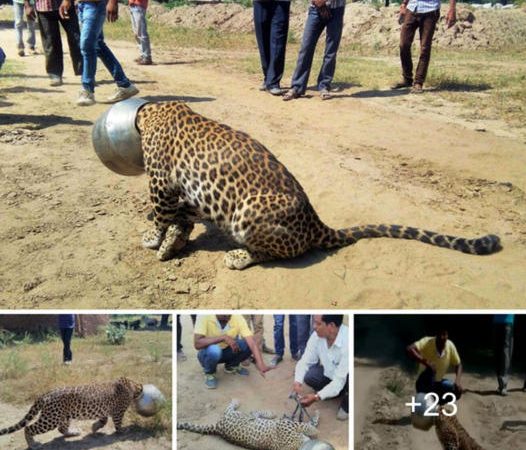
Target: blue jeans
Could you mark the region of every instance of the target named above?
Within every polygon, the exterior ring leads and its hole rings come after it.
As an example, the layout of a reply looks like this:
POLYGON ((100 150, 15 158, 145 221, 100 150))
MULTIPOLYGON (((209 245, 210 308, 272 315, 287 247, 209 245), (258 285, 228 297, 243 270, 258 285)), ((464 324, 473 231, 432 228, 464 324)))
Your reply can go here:
POLYGON ((303 95, 306 91, 316 45, 322 32, 326 27, 326 40, 324 56, 317 82, 318 90, 330 89, 336 66, 336 58, 342 34, 345 7, 330 9, 331 15, 330 19, 326 20, 321 17, 316 7, 311 6, 309 10, 297 63, 292 79, 291 86, 297 93, 303 95))
POLYGON ((279 87, 284 70, 286 47, 289 24, 290 8, 290 1, 271 1, 257 0, 253 2, 254 24, 257 43, 258 45, 265 86, 269 89, 279 87))
POLYGON ((83 60, 82 83, 84 89, 92 93, 94 92, 97 63, 97 57, 99 57, 112 76, 118 87, 129 87, 131 83, 125 75, 121 65, 104 41, 103 32, 103 26, 106 16, 106 0, 88 2, 84 1, 79 2, 78 7, 79 20, 81 24, 80 47, 83 60))
POLYGON ((129 5, 132 28, 137 42, 139 46, 141 57, 145 59, 151 59, 151 50, 150 41, 147 29, 146 14, 146 9, 138 5, 129 5))
POLYGON ((216 343, 198 351, 198 359, 206 374, 214 374, 218 364, 224 363, 226 367, 233 367, 238 366, 241 362, 250 357, 251 352, 245 340, 237 338, 236 341, 240 349, 240 352, 233 352, 230 347, 223 349, 216 343))
MULTIPOLYGON (((289 338, 291 355, 303 354, 307 342, 310 335, 310 315, 289 315, 289 338)), ((285 346, 284 337, 284 325, 285 315, 274 315, 274 341, 275 351, 277 355, 282 356, 284 355, 285 346)))
MULTIPOLYGON (((434 373, 430 368, 426 368, 418 377, 415 386, 417 393, 426 393, 433 392, 437 394, 439 398, 439 404, 443 404, 447 401, 442 397, 447 393, 451 393, 455 394, 457 400, 461 398, 462 393, 457 388, 455 384, 450 380, 446 378, 439 381, 435 381, 434 373)), ((451 399, 447 399, 448 402, 451 399)))
POLYGON ((35 28, 35 20, 25 17, 24 3, 13 2, 14 20, 14 24, 16 36, 17 48, 20 49, 24 49, 23 34, 24 22, 24 18, 26 19, 28 34, 27 40, 27 44, 30 48, 34 48, 36 43, 35 28))

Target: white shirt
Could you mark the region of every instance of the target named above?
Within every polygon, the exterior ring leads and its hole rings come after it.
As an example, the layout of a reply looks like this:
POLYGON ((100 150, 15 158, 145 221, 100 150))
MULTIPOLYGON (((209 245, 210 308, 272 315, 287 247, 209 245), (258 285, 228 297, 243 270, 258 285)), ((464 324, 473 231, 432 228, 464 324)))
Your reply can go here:
POLYGON ((347 325, 341 324, 337 337, 330 348, 325 338, 319 338, 316 332, 312 333, 307 343, 305 351, 302 357, 296 366, 295 373, 295 382, 304 383, 304 378, 309 368, 319 362, 323 366, 324 375, 332 381, 317 393, 321 400, 336 397, 344 387, 347 380, 349 365, 349 352, 348 329, 347 325))

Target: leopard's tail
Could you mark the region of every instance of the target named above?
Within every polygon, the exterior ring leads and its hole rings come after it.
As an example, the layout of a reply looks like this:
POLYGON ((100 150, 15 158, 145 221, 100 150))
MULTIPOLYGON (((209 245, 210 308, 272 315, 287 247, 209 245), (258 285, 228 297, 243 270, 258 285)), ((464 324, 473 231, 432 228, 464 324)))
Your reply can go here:
POLYGON ((218 431, 216 425, 202 425, 184 422, 177 422, 177 430, 184 430, 192 432, 197 433, 208 435, 218 434, 218 431))
POLYGON ((322 231, 318 246, 325 249, 338 248, 356 243, 359 239, 384 237, 393 238, 417 240, 421 242, 441 247, 460 251, 464 253, 483 255, 495 253, 501 249, 500 238, 495 235, 488 235, 473 239, 469 239, 453 236, 440 234, 435 232, 407 226, 379 224, 381 225, 366 225, 337 230, 326 227, 322 231))
POLYGON ((4 429, 0 429, 0 435, 3 435, 13 433, 27 426, 38 414, 42 408, 42 400, 40 399, 35 402, 26 415, 22 420, 15 425, 4 429))

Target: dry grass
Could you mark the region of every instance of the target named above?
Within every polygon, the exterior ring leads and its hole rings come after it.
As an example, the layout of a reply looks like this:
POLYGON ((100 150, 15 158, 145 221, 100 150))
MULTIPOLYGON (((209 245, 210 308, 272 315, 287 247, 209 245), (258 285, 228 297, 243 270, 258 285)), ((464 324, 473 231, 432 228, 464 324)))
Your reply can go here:
POLYGON ((171 413, 172 409, 172 357, 171 352, 172 346, 171 331, 127 331, 125 345, 113 346, 108 344, 104 333, 84 339, 74 337, 72 345, 74 360, 72 366, 63 366, 62 361, 62 342, 56 338, 40 343, 23 343, 0 350, 0 398, 5 402, 16 404, 27 404, 33 402, 38 396, 55 387, 88 383, 110 381, 122 376, 126 376, 138 382, 157 385, 167 399, 167 404, 153 420, 143 418, 131 409, 127 414, 127 422, 146 430, 171 437, 172 423, 171 413))

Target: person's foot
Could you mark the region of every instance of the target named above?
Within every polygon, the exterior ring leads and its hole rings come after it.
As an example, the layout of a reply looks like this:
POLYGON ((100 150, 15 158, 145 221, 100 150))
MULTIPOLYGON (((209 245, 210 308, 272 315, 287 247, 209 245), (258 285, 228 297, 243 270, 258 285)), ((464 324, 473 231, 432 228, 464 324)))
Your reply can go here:
POLYGON ((177 353, 177 360, 181 362, 183 362, 187 360, 187 357, 183 351, 184 350, 178 350, 177 353))
POLYGON ((136 95, 139 91, 133 84, 129 84, 131 85, 127 87, 117 87, 115 91, 112 95, 107 98, 107 103, 115 103, 119 102, 136 95))
POLYGON ((276 366, 281 362, 283 361, 283 356, 281 355, 275 355, 271 360, 270 364, 275 367, 276 366))
POLYGON ((419 83, 415 84, 414 84, 410 92, 412 94, 419 94, 423 93, 423 88, 422 84, 417 84, 419 83))
POLYGON ((58 75, 52 75, 54 74, 50 75, 50 86, 55 87, 60 86, 63 84, 62 77, 58 75))
POLYGON ((275 351, 267 346, 268 345, 264 344, 262 346, 262 352, 268 354, 275 354, 275 351))
POLYGON ((213 374, 205 374, 205 384, 208 389, 216 389, 218 384, 218 382, 216 376, 213 374))
POLYGON ((506 387, 502 387, 497 389, 499 390, 498 391, 499 395, 503 396, 507 396, 508 394, 507 388, 506 387))
POLYGON ((18 50, 18 56, 23 57, 25 56, 25 52, 23 48, 22 48, 18 50))
POLYGON ((251 366, 250 365, 250 364, 252 360, 253 357, 251 357, 241 362, 241 365, 245 367, 251 366))
POLYGON ((37 51, 36 47, 30 47, 29 51, 31 55, 38 55, 38 51, 37 51))
POLYGON ((88 91, 84 89, 82 89, 79 94, 79 96, 76 102, 78 106, 89 106, 95 104, 95 102, 94 93, 88 91))
POLYGON ((324 88, 320 90, 319 93, 321 100, 327 100, 333 97, 332 96, 332 95, 328 89, 324 88))
POLYGON ((390 89, 393 90, 401 89, 406 88, 410 88, 412 85, 412 81, 402 80, 398 82, 397 82, 390 86, 390 89))
POLYGON ((240 375, 245 376, 249 375, 249 371, 245 368, 240 366, 227 366, 225 365, 224 369, 225 373, 230 374, 236 374, 240 375))
POLYGON ((64 365, 71 365, 72 363, 72 361, 70 360, 66 360, 65 362, 64 360, 64 365))
POLYGON ((265 82, 261 82, 263 83, 259 86, 258 90, 261 91, 266 91, 267 87, 266 89, 266 85, 265 82))
POLYGON ((299 361, 300 360, 302 355, 301 356, 301 352, 298 351, 298 352, 292 355, 292 359, 296 361, 299 361))
POLYGON ((273 87, 269 89, 268 90, 268 91, 270 94, 275 96, 279 96, 283 95, 284 91, 284 90, 279 87, 273 87))
POLYGON ((295 89, 291 88, 283 95, 283 101, 289 101, 300 97, 300 95, 295 89))
POLYGON ((343 408, 340 407, 338 411, 336 416, 337 420, 344 421, 348 420, 348 412, 345 412, 343 408))
POLYGON ((150 58, 141 57, 135 62, 139 65, 152 65, 153 63, 152 59, 150 58))

